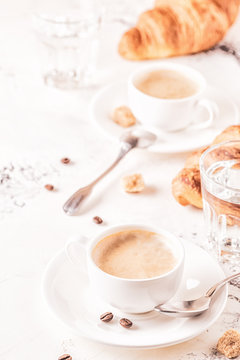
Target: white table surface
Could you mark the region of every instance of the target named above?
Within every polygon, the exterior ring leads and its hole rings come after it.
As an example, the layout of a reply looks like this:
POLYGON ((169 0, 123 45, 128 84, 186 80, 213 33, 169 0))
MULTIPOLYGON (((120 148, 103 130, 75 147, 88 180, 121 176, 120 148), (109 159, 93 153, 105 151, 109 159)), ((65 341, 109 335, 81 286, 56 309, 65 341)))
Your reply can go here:
MULTIPOLYGON (((52 315, 44 303, 41 294, 41 278, 46 265, 56 252, 62 248, 69 237, 80 232, 89 236, 110 225, 125 222, 142 222, 160 226, 180 236, 204 246, 204 228, 202 211, 189 207, 183 208, 171 196, 171 180, 182 166, 187 154, 165 155, 149 153, 145 151, 134 151, 128 155, 109 177, 101 184, 81 216, 69 217, 62 212, 62 204, 73 191, 93 178, 113 160, 118 150, 117 143, 106 138, 90 123, 87 115, 89 102, 99 88, 77 91, 61 91, 44 86, 40 72, 41 58, 40 51, 32 30, 30 15, 34 7, 33 2, 13 1, 0 6, 0 180, 5 176, 0 186, 0 360, 56 359, 64 352, 70 353, 74 360, 140 359, 195 359, 218 359, 215 349, 216 341, 224 331, 230 328, 240 329, 240 281, 231 286, 227 306, 219 320, 207 331, 193 340, 169 348, 143 351, 137 350, 118 349, 93 343, 75 335, 52 315), (142 172, 148 189, 140 195, 130 195, 123 192, 120 183, 121 175, 142 172), (105 222, 100 226, 93 224, 92 217, 96 215, 101 216, 105 222), (72 165, 63 166, 59 160, 66 156, 72 158, 72 165), (43 188, 46 183, 55 184, 57 191, 49 192, 43 188), (11 177, 6 179, 6 173, 11 177)), ((169 60, 184 64, 188 64, 201 71, 211 85, 223 89, 235 102, 240 110, 240 65, 233 56, 217 50, 211 52, 169 60)), ((101 85, 125 79, 139 63, 122 60, 116 52, 118 39, 127 26, 113 21, 102 29, 99 68, 108 70, 101 85)), ((227 36, 227 40, 237 46, 240 23, 240 17, 227 36)))

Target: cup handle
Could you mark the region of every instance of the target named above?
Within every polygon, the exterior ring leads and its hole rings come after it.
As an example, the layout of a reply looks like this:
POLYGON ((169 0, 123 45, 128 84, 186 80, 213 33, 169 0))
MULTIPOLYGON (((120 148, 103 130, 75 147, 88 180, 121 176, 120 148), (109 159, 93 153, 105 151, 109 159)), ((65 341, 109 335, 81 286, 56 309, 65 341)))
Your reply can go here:
POLYGON ((80 235, 70 239, 65 245, 65 252, 67 257, 72 264, 76 266, 82 271, 86 272, 86 246, 89 241, 89 239, 84 236, 80 235))
POLYGON ((208 99, 204 98, 198 100, 196 104, 197 107, 201 106, 205 108, 208 112, 208 118, 205 120, 200 121, 195 123, 193 122, 190 126, 190 128, 199 129, 203 129, 207 128, 212 125, 212 124, 214 120, 218 115, 219 111, 219 109, 216 103, 208 99))

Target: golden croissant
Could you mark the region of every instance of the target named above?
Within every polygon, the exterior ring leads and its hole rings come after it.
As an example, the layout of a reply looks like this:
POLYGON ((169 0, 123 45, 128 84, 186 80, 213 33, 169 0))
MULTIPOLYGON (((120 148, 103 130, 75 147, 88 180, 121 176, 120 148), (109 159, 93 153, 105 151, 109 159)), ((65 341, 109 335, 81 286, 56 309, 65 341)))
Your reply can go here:
MULTIPOLYGON (((172 193, 175 198, 181 205, 185 206, 190 204, 196 207, 201 208, 203 207, 202 201, 201 186, 200 176, 199 161, 201 154, 209 147, 206 147, 192 153, 188 158, 185 163, 184 167, 177 175, 172 182, 172 193)), ((216 137, 212 144, 216 144, 231 140, 240 140, 240 125, 233 125, 224 130, 221 134, 216 137)), ((230 157, 235 157, 234 150, 233 148, 233 152, 230 157)), ((222 149, 223 153, 226 153, 226 150, 222 149)), ((239 157, 239 149, 238 151, 237 157, 239 157)))
POLYGON ((187 54, 196 53, 210 48, 222 39, 226 33, 228 29, 233 23, 238 13, 240 0, 156 0, 154 9, 142 13, 139 18, 135 27, 126 32, 122 37, 119 44, 119 51, 120 55, 129 60, 138 60, 162 58, 187 54))

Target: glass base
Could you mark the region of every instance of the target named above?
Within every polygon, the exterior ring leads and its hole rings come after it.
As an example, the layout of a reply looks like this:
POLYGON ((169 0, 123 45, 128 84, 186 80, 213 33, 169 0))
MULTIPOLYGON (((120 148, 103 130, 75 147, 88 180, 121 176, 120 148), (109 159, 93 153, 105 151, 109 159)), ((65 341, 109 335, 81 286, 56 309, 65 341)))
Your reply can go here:
POLYGON ((240 255, 239 253, 235 253, 231 252, 230 251, 220 250, 218 254, 218 259, 221 263, 226 264, 224 263, 231 264, 236 266, 238 265, 240 270, 240 255))
POLYGON ((239 271, 240 273, 240 252, 238 251, 232 251, 225 248, 223 249, 219 247, 218 247, 216 239, 212 238, 208 238, 207 249, 206 249, 220 264, 225 265, 231 265, 234 267, 235 271, 239 271))
POLYGON ((46 85, 54 87, 65 90, 74 90, 86 88, 94 86, 96 86, 96 82, 94 82, 94 78, 92 74, 86 73, 79 75, 76 71, 72 70, 73 71, 64 72, 56 70, 53 70, 46 73, 43 78, 44 78, 44 82, 46 85))

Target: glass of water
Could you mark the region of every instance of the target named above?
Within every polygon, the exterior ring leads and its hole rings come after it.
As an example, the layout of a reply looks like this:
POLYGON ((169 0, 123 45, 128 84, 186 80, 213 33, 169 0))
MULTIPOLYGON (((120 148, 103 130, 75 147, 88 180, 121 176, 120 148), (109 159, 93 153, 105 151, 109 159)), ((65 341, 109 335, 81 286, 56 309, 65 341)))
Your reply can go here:
POLYGON ((209 247, 213 249, 218 258, 222 262, 228 262, 236 264, 240 261, 240 141, 229 141, 211 147, 203 153, 200 159, 200 166, 202 190, 204 213, 208 241, 209 247))
POLYGON ((44 13, 43 12, 34 14, 33 19, 35 32, 45 49, 45 63, 43 67, 43 75, 45 83, 63 89, 72 89, 85 87, 90 85, 94 85, 96 66, 96 62, 98 50, 98 38, 97 34, 101 23, 101 13, 98 8, 85 6, 91 2, 86 2, 84 8, 72 10, 67 9, 66 11, 59 13, 53 11, 44 13))

